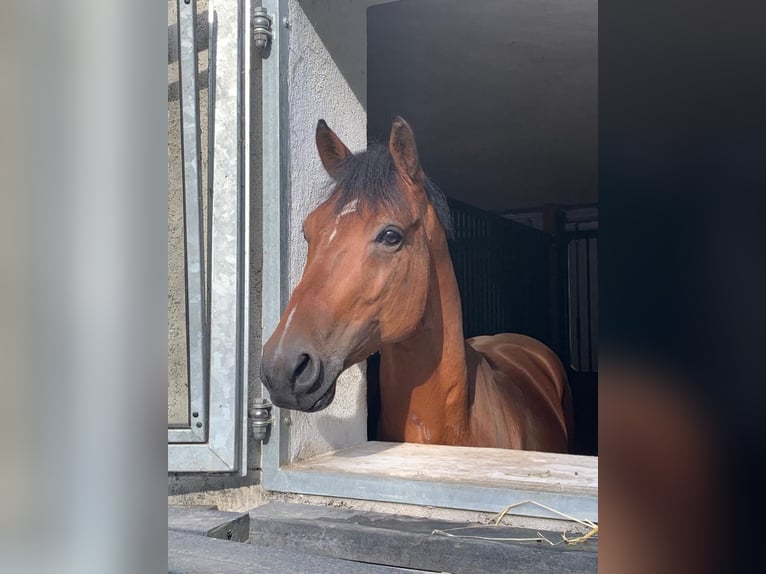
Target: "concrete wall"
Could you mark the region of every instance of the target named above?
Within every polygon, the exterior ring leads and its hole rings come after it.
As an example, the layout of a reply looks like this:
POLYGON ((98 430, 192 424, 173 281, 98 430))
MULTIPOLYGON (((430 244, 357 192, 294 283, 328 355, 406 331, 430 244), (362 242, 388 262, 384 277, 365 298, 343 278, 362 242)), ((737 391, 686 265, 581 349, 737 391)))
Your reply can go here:
MULTIPOLYGON (((303 219, 327 196, 330 181, 321 164, 316 150, 314 134, 317 120, 323 117, 352 151, 366 149, 366 7, 374 2, 351 0, 309 0, 300 2, 294 0, 289 3, 291 27, 289 58, 290 154, 290 200, 289 271, 291 288, 299 282, 305 262, 306 245, 301 232, 303 219)), ((293 413, 289 459, 296 460, 366 441, 366 386, 363 364, 349 369, 340 376, 333 405, 316 414, 293 413)))

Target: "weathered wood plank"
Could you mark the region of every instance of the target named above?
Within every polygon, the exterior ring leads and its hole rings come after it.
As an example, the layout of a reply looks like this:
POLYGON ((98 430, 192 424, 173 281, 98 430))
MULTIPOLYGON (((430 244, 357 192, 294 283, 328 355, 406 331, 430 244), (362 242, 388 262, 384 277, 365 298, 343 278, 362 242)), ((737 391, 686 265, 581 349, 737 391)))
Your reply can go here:
POLYGON ((598 492, 598 457, 489 448, 475 448, 407 443, 389 443, 373 441, 291 464, 285 469, 307 471, 331 471, 350 474, 360 474, 481 486, 597 496, 598 492), (477 475, 476 469, 481 469, 481 474, 477 475))
MULTIPOLYGON (((447 530, 467 526, 468 524, 389 515, 338 508, 272 502, 251 510, 251 541, 260 545, 294 551, 407 568, 414 568, 456 574, 493 574, 510 571, 523 574, 588 573, 597 571, 597 544, 596 540, 574 547, 562 545, 553 547, 544 543, 530 542, 504 542, 465 538, 453 538, 432 534, 434 529, 447 530)), ((458 533, 489 537, 530 538, 537 536, 537 532, 515 528, 482 527, 458 533)), ((561 539, 559 533, 544 533, 553 542, 561 539)))
POLYGON ((397 574, 413 571, 397 568, 352 562, 339 559, 293 552, 249 544, 232 542, 181 532, 168 530, 168 574, 241 574, 249 572, 264 574, 397 574))
POLYGON ((171 530, 237 542, 244 542, 248 540, 250 527, 250 517, 248 513, 226 512, 215 509, 200 507, 168 506, 168 530, 171 530))

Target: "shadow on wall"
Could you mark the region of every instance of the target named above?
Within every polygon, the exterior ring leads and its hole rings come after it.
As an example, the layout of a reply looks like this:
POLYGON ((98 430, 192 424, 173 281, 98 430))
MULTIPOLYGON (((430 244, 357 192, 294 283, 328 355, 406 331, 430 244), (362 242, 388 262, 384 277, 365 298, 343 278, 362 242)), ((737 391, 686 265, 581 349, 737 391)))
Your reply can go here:
POLYGON ((297 6, 291 6, 291 10, 301 10, 305 15, 338 69, 345 79, 362 107, 367 111, 367 8, 374 5, 387 3, 394 0, 314 0, 310 1, 296 2, 297 6))
MULTIPOLYGON (((209 47, 209 34, 208 11, 205 9, 197 11, 196 43, 198 56, 205 56, 209 47)), ((178 25, 175 21, 168 24, 168 65, 178 64, 178 25)), ((168 82, 168 102, 177 101, 180 95, 180 84, 178 79, 168 82)), ((208 69, 205 67, 198 72, 198 82, 200 86, 207 86, 209 80, 208 73, 208 69)))

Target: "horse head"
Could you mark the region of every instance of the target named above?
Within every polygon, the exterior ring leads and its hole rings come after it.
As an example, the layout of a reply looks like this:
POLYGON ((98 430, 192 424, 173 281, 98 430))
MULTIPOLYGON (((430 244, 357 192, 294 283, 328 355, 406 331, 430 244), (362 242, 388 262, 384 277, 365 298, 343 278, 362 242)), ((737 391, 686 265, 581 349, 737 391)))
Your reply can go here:
POLYGON ((401 118, 395 118, 387 146, 379 145, 354 155, 322 119, 316 127, 316 144, 323 166, 334 181, 334 188, 328 199, 307 216, 303 224, 304 237, 308 244, 308 255, 302 278, 294 290, 276 329, 264 346, 261 367, 261 378, 275 404, 280 407, 310 412, 326 408, 334 398, 337 378, 342 371, 379 350, 382 345, 403 340, 415 330, 424 313, 428 294, 431 251, 434 243, 446 245, 443 222, 449 220, 449 212, 443 196, 437 190, 438 202, 420 165, 414 135, 409 125, 401 118))

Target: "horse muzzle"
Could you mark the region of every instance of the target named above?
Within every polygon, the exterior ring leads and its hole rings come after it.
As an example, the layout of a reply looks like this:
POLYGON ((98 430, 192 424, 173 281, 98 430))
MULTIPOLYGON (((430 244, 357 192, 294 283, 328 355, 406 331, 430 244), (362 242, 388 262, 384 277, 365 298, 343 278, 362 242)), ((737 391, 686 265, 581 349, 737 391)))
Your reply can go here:
POLYGON ((261 380, 269 391, 271 400, 278 407, 306 412, 315 412, 325 408, 334 400, 336 380, 342 369, 342 362, 331 359, 325 361, 318 353, 307 346, 294 345, 289 348, 271 349, 268 342, 263 353, 261 365, 261 380))

